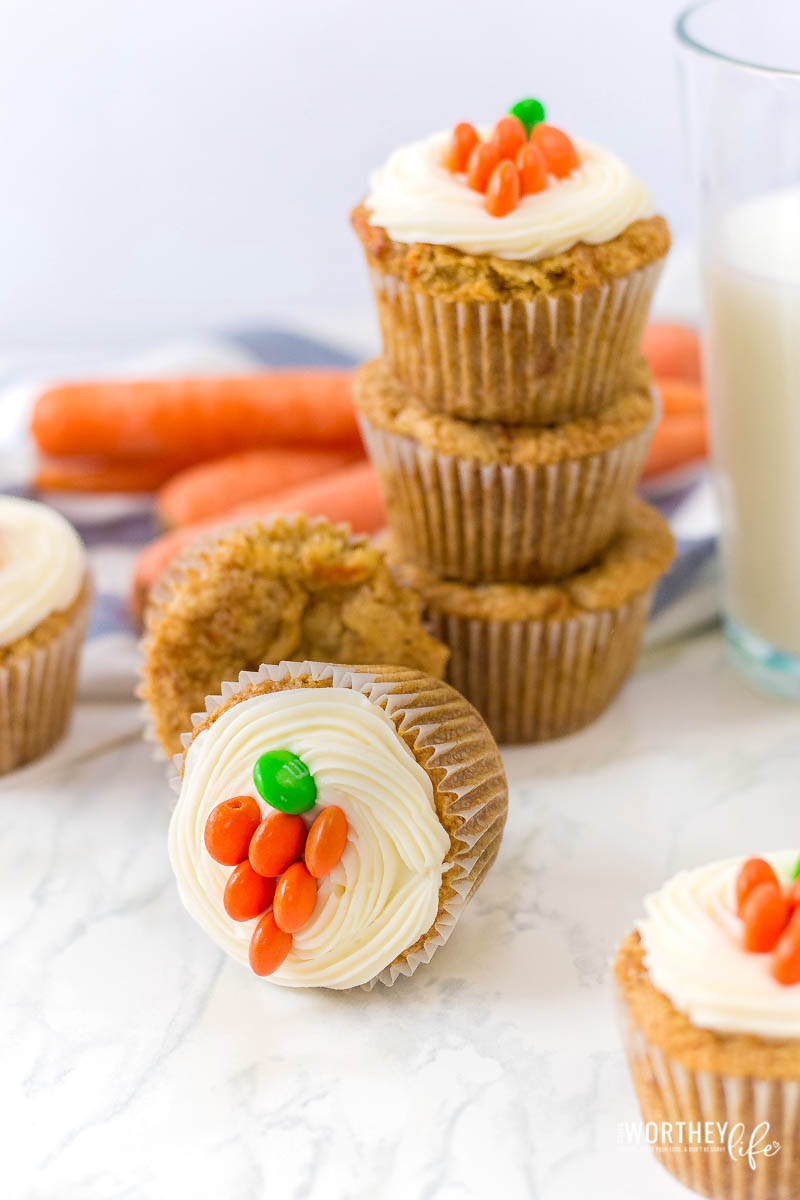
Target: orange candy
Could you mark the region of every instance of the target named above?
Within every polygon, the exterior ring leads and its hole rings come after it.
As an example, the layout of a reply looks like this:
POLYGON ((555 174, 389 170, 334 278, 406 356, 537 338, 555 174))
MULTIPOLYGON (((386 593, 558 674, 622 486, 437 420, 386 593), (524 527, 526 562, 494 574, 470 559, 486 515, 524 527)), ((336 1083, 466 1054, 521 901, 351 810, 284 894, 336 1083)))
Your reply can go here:
POLYGON ((206 848, 211 857, 217 862, 224 865, 236 865, 247 858, 250 841, 261 820, 261 811, 258 802, 251 796, 237 796, 222 802, 213 809, 207 819, 204 832, 204 839, 206 848))
POLYGON ((549 173, 560 179, 568 175, 579 165, 579 158, 575 147, 570 138, 557 127, 544 123, 540 123, 534 126, 531 135, 531 142, 539 148, 546 160, 549 173))
POLYGON ((773 949, 786 925, 789 913, 786 901, 777 884, 767 881, 756 884, 743 903, 742 916, 744 927, 744 947, 750 952, 763 953, 773 949))
POLYGON ((479 142, 472 150, 467 165, 467 184, 472 189, 481 192, 485 192, 490 176, 500 161, 500 156, 496 146, 492 143, 479 142))
POLYGON ((739 916, 743 916, 743 910, 745 902, 752 891, 758 884, 766 882, 779 886, 777 877, 772 867, 762 858, 753 857, 745 861, 740 870, 736 882, 736 890, 737 912, 739 916))
POLYGON ((254 918, 265 912, 272 903, 276 886, 275 879, 265 877, 255 872, 249 862, 245 859, 234 869, 228 879, 224 892, 223 901, 226 912, 235 921, 246 921, 254 918))
POLYGON ((786 899, 789 906, 792 910, 800 906, 800 878, 795 878, 786 891, 786 899))
POLYGON ((501 118, 496 124, 489 142, 495 146, 501 159, 508 159, 515 160, 521 148, 527 141, 527 137, 525 127, 517 117, 509 114, 501 118))
POLYGON ((447 168, 454 172, 462 172, 466 170, 470 154, 479 141, 479 137, 474 127, 468 122, 460 122, 454 127, 450 143, 445 160, 447 168))
POLYGON ((485 206, 490 215, 498 218, 506 215, 517 207, 520 197, 520 180, 518 171, 514 163, 504 158, 495 168, 489 180, 486 192, 485 206))
POLYGON ((282 874, 290 865, 302 857, 306 834, 306 826, 301 816, 276 811, 272 813, 261 822, 252 837, 249 847, 249 861, 254 871, 263 876, 275 878, 282 874))
POLYGON ((274 898, 273 911, 278 928, 289 934, 296 932, 308 921, 313 912, 317 895, 317 882, 302 862, 294 862, 278 880, 274 898))
POLYGON ((292 935, 278 928, 273 912, 267 912, 257 924, 251 938, 249 950, 250 965, 255 974, 262 976, 270 975, 279 968, 287 956, 292 946, 292 935))
POLYGON ((523 195, 531 194, 544 190, 547 186, 547 166, 543 155, 537 146, 531 143, 526 143, 519 151, 516 162, 520 177, 521 191, 523 195))
POLYGON ((792 918, 780 937, 775 948, 771 966, 771 973, 776 980, 783 985, 792 985, 800 982, 800 917, 796 911, 792 918))
POLYGON ((346 844, 348 833, 347 820, 341 808, 333 805, 325 808, 311 825, 306 842, 305 851, 305 864, 313 878, 319 879, 329 874, 340 860, 346 844))

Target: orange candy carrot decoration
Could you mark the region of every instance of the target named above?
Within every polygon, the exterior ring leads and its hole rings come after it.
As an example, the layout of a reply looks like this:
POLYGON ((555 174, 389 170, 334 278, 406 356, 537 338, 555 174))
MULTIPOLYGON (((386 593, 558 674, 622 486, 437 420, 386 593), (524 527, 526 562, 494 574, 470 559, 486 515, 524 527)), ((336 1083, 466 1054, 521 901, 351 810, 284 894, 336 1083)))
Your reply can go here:
POLYGON ((490 144, 494 145, 500 158, 515 160, 521 148, 527 141, 527 136, 524 125, 515 115, 506 115, 497 122, 490 139, 490 144))
POLYGON ((570 174, 579 164, 579 159, 576 148, 570 138, 561 130, 554 126, 542 122, 534 126, 531 135, 531 142, 539 148, 545 158, 549 173, 560 179, 570 174))
POLYGON ((527 143, 521 147, 516 160, 520 178, 521 191, 523 195, 532 194, 544 190, 547 186, 547 166, 544 157, 538 147, 531 143, 527 143))
POLYGON ((124 459, 143 457, 172 456, 197 461, 252 447, 297 443, 360 448, 360 441, 350 393, 350 372, 346 370, 278 370, 251 376, 173 380, 108 381, 66 384, 45 390, 33 408, 32 433, 40 451, 53 456, 93 455, 124 459))
POLYGON ((479 135, 469 122, 461 122, 454 127, 445 162, 448 169, 454 172, 462 172, 466 170, 470 154, 479 141, 479 135))
POLYGON ((475 146, 470 155, 467 166, 467 183, 469 187, 478 192, 485 192, 491 175, 494 170, 500 162, 500 156, 496 147, 491 143, 480 142, 475 146))

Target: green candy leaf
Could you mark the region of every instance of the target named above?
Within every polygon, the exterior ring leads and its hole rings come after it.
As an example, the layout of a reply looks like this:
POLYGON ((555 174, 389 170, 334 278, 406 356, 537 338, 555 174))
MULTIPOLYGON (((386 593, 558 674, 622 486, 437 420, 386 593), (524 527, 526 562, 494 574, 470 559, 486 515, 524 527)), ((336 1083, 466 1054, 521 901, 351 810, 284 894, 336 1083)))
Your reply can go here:
POLYGON ((542 103, 534 98, 524 98, 515 103, 508 111, 519 119, 524 126, 528 136, 535 125, 545 120, 545 109, 542 103))
POLYGON ((261 755, 254 766, 253 777, 256 788, 267 804, 280 811, 294 815, 302 814, 314 806, 317 796, 317 786, 307 766, 299 756, 288 750, 272 750, 261 755))
POLYGON ((800 856, 798 859, 793 870, 792 875, 792 879, 797 879, 800 875, 800 856))

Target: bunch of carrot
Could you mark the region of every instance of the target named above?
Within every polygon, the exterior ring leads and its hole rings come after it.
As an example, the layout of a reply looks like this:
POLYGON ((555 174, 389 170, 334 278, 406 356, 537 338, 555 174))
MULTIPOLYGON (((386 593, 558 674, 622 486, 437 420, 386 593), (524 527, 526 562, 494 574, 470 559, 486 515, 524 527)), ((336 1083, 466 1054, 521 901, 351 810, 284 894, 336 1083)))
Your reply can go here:
POLYGON ((652 372, 661 397, 662 415, 655 432, 642 475, 646 481, 688 464, 705 459, 708 452, 708 439, 706 405, 702 384, 699 342, 695 331, 683 325, 653 322, 645 330, 642 349, 652 372))

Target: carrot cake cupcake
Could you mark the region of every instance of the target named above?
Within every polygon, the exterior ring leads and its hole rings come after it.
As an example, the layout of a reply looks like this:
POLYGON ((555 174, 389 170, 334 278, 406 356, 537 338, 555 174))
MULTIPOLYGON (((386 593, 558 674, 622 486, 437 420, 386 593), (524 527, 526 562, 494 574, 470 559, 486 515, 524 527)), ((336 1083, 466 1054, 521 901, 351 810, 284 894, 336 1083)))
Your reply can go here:
POLYGON ((648 188, 610 151, 568 135, 543 121, 543 108, 535 101, 525 101, 493 127, 474 127, 467 122, 399 149, 372 175, 365 201, 354 210, 352 222, 364 249, 376 296, 386 358, 396 376, 430 408, 464 418, 498 420, 506 423, 553 424, 600 410, 635 372, 650 300, 671 240, 665 220, 656 214, 648 188))
POLYGON ((507 813, 507 784, 497 747, 476 711, 449 686, 412 668, 344 667, 318 662, 283 662, 240 677, 209 702, 209 715, 188 735, 180 764, 179 799, 170 825, 169 853, 184 906, 210 937, 241 964, 283 986, 343 989, 392 982, 400 975, 409 975, 443 944, 495 858, 507 813))
POLYGON ((394 378, 385 360, 374 360, 355 371, 353 393, 365 442, 380 479, 389 519, 399 555, 442 576, 468 582, 548 580, 570 574, 594 559, 610 543, 639 477, 653 430, 654 412, 648 374, 640 360, 636 380, 596 416, 584 416, 553 428, 512 427, 486 422, 470 422, 430 411, 394 378))
POLYGON ((800 863, 796 851, 779 852, 762 858, 730 859, 678 874, 645 901, 645 916, 619 948, 614 968, 627 1054, 647 1136, 659 1162, 685 1185, 714 1200, 795 1200, 800 1193, 800 863))
POLYGON ((363 537, 352 537, 348 527, 302 516, 269 519, 215 531, 180 553, 153 587, 145 614, 144 668, 141 695, 147 701, 156 737, 168 755, 180 749, 180 735, 191 728, 192 714, 202 711, 206 695, 215 692, 221 680, 237 678, 241 670, 255 670, 263 662, 274 662, 291 655, 345 663, 383 662, 412 667, 440 677, 444 670, 448 650, 426 633, 421 622, 419 596, 396 585, 381 553, 363 537))
POLYGON ((55 510, 34 501, 5 496, 0 497, 0 773, 5 773, 40 756, 65 733, 73 707, 78 664, 91 613, 91 590, 84 547, 73 527, 55 510))
POLYGON ((641 501, 631 500, 614 541, 592 567, 548 585, 496 584, 472 586, 442 579, 405 562, 394 566, 398 579, 419 591, 430 630, 451 649, 447 678, 478 709, 499 743, 533 742, 559 737, 574 731, 594 720, 612 700, 635 664, 655 585, 673 558, 673 539, 665 519, 641 501))

